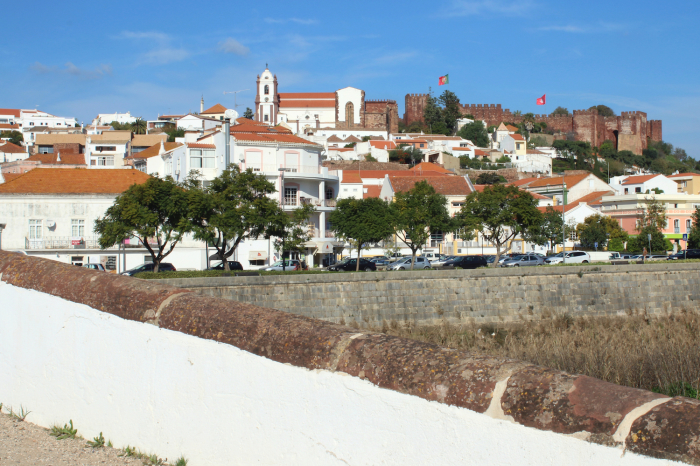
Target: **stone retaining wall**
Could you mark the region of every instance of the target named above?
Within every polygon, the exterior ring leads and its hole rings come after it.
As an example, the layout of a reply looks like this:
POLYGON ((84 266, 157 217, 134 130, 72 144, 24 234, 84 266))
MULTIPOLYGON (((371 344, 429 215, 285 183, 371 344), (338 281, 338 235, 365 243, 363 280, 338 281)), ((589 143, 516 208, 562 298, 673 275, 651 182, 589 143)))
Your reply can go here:
POLYGON ((538 267, 515 269, 488 269, 445 271, 419 271, 247 277, 203 278, 161 280, 170 285, 187 288, 200 294, 239 301, 338 323, 380 323, 386 321, 429 323, 444 319, 450 322, 510 322, 522 319, 546 318, 561 314, 593 316, 614 315, 636 312, 659 314, 685 309, 698 310, 700 302, 700 263, 665 263, 636 265, 538 267))

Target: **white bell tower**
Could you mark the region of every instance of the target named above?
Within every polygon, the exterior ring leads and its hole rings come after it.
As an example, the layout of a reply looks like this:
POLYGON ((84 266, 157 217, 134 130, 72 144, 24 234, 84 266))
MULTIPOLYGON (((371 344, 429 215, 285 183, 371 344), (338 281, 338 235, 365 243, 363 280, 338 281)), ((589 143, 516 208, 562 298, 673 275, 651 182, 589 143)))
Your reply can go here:
POLYGON ((279 100, 277 92, 277 78, 269 70, 266 65, 266 68, 262 74, 258 76, 257 83, 257 93, 255 103, 256 107, 255 114, 255 120, 266 123, 270 125, 277 125, 277 116, 279 108, 279 100))

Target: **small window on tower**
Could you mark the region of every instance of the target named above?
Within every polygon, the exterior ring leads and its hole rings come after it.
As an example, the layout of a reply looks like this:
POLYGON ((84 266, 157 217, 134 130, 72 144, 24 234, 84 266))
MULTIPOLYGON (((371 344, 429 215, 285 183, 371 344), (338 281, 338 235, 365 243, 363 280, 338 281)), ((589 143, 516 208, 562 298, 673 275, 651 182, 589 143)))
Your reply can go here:
POLYGON ((269 94, 269 85, 265 85, 264 88, 264 94, 267 95, 269 94))
POLYGON ((264 121, 268 122, 266 121, 268 121, 268 116, 266 113, 264 116, 264 121))

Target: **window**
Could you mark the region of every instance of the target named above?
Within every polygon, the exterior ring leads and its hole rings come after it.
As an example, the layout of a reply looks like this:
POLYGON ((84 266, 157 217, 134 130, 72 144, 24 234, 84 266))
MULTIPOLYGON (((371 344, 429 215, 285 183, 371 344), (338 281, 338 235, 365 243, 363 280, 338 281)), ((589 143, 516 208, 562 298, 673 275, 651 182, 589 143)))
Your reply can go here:
POLYGON ((285 187, 284 190, 284 205, 289 205, 293 206, 297 205, 297 188, 295 187, 285 187))
POLYGON ((284 157, 285 161, 285 165, 284 168, 286 172, 297 172, 299 167, 299 154, 295 152, 286 152, 284 157))
POLYGON ((91 161, 91 165, 95 166, 113 166, 114 164, 114 156, 100 156, 93 158, 91 161))
POLYGON ((202 150, 198 149, 190 149, 190 165, 192 169, 201 168, 202 168, 202 150))
POLYGON ((333 199, 334 195, 334 191, 333 188, 329 187, 325 189, 325 198, 326 200, 330 200, 333 199))
POLYGON ((423 148, 424 146, 424 144, 422 143, 420 143, 420 147, 423 148))
POLYGON ((265 264, 265 260, 250 260, 249 262, 251 266, 264 266, 265 264))
POLYGON ((81 219, 72 219, 71 222, 71 232, 72 232, 71 236, 74 237, 83 237, 85 233, 85 221, 81 219))
POLYGON ((674 233, 676 234, 680 233, 680 221, 679 219, 675 219, 674 222, 674 233))
POLYGON ((267 122, 268 120, 268 116, 266 113, 264 116, 264 121, 267 122))
POLYGON ((96 152, 115 152, 116 150, 116 146, 96 146, 95 149, 96 152))
POLYGON ((202 157, 203 157, 202 161, 203 165, 202 168, 215 168, 215 150, 211 149, 206 149, 202 151, 202 157))
POLYGON ((265 85, 264 88, 264 93, 265 95, 269 95, 269 85, 265 85))
POLYGON ((635 193, 641 193, 641 187, 636 187, 635 189, 635 193))
POLYGON ((692 220, 688 219, 686 221, 686 233, 689 233, 691 229, 691 221, 692 220))
POLYGON ((629 194, 629 189, 627 188, 624 189, 624 194, 629 194))
POLYGON ((29 220, 29 239, 42 239, 43 224, 42 226, 43 220, 29 220))

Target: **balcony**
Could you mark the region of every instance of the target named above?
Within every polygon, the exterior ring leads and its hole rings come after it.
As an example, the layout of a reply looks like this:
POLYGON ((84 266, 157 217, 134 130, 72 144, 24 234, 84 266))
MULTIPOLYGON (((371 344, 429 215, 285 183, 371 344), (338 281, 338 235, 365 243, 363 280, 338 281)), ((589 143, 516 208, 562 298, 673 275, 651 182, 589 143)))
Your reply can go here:
POLYGON ((99 238, 95 236, 91 237, 60 237, 56 236, 37 239, 25 238, 25 249, 30 250, 59 249, 101 249, 98 242, 99 238))

